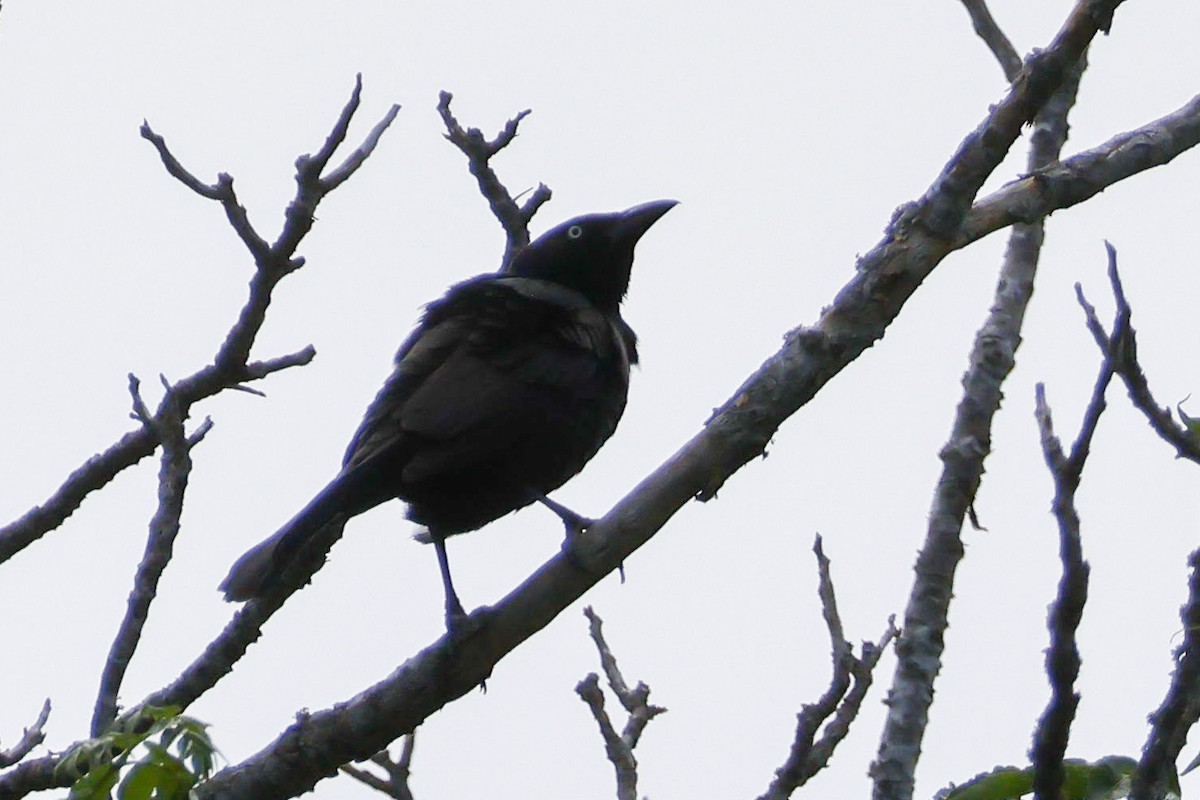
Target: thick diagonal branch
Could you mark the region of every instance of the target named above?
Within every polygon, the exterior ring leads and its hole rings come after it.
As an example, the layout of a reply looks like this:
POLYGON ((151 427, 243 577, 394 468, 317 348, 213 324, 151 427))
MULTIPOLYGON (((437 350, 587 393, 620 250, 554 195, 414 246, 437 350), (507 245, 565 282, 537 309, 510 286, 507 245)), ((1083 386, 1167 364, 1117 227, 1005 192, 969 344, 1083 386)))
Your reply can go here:
MULTIPOLYGON (((1073 12, 1061 36, 1026 67, 1026 73, 965 140, 943 173, 922 199, 903 210, 889 226, 883 240, 859 261, 855 274, 812 327, 793 330, 781 348, 741 385, 698 434, 594 525, 570 558, 555 556, 492 608, 478 634, 461 642, 439 639, 383 680, 338 706, 302 717, 270 745, 250 759, 223 772, 196 791, 201 798, 240 794, 265 799, 291 797, 308 789, 342 764, 370 756, 412 729, 436 710, 477 686, 501 658, 539 630, 653 536, 679 508, 694 498, 709 499, 739 467, 760 455, 779 425, 884 333, 916 289, 960 239, 947 217, 967 214, 976 187, 993 171, 1022 128, 1064 79, 1064 63, 1072 65, 1119 1, 1084 3, 1073 12), (941 224, 925 224, 931 215, 941 224)), ((53 763, 30 765, 24 775, 0 778, 0 789, 17 784, 44 788, 53 775, 53 763)), ((196 663, 195 668, 221 667, 220 658, 196 663)))

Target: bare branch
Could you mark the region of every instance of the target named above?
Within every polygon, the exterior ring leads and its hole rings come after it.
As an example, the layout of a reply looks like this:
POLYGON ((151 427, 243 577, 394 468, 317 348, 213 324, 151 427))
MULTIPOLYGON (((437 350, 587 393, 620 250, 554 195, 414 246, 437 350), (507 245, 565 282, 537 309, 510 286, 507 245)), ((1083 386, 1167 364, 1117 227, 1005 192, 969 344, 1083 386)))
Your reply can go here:
POLYGON ((1029 174, 978 200, 964 220, 953 245, 956 250, 1010 225, 1037 220, 1052 213, 1081 203, 1128 177, 1165 164, 1200 143, 1200 94, 1175 111, 1132 131, 1120 133, 1101 145, 1029 174))
MULTIPOLYGON (((118 472, 152 453, 159 443, 159 427, 167 417, 185 419, 194 403, 228 388, 246 389, 242 384, 288 367, 308 363, 315 354, 311 347, 276 359, 248 364, 246 358, 264 319, 272 288, 284 275, 301 265, 302 259, 292 257, 295 248, 312 223, 311 215, 320 199, 332 189, 298 173, 298 191, 279 239, 265 253, 257 251, 254 234, 232 195, 231 180, 220 179, 214 192, 199 192, 205 196, 216 194, 243 240, 248 239, 257 267, 247 301, 212 364, 169 386, 151 425, 143 425, 77 470, 44 506, 35 509, 0 531, 0 563, 58 525, 77 508, 87 494, 107 484, 118 472), (310 218, 302 219, 305 208, 310 218)), ((319 563, 301 560, 272 596, 245 605, 206 650, 174 683, 151 696, 149 704, 187 706, 232 669, 232 665, 259 636, 263 624, 299 586, 306 582, 319 563)), ((62 756, 49 756, 20 764, 0 778, 0 797, 21 797, 33 791, 69 785, 69 777, 57 771, 62 756)), ((196 183, 147 126, 144 132, 159 151, 169 171, 192 189, 196 183)), ((330 136, 336 140, 358 101, 353 97, 330 136)), ((186 440, 190 445, 198 442, 212 424, 206 421, 186 440)), ((382 130, 377 125, 363 150, 369 153, 382 130)), ((111 699, 98 703, 98 717, 108 716, 111 699)), ((121 636, 113 651, 128 649, 127 639, 121 636)), ((327 532, 334 538, 340 535, 340 526, 331 525, 327 532)), ((138 414, 144 419, 150 415, 142 402, 138 414)), ((103 694, 112 696, 110 679, 103 694)))
MULTIPOLYGON (((1075 62, 1121 0, 1082 0, 1055 41, 1027 64, 1021 78, 967 138, 924 197, 903 209, 889 226, 883 240, 859 261, 855 275, 811 328, 793 330, 780 350, 746 381, 714 415, 704 429, 615 506, 582 539, 569 560, 557 554, 493 608, 474 612, 478 634, 452 644, 446 636, 416 655, 387 678, 338 707, 302 716, 271 745, 243 763, 225 770, 196 791, 200 798, 239 792, 263 800, 294 795, 309 788, 340 765, 373 754, 485 679, 497 661, 542 627, 640 547, 691 499, 710 499, 729 476, 760 454, 780 424, 884 333, 902 307, 958 240, 954 220, 964 216, 979 185, 996 167, 1029 119, 1063 80, 1064 69, 1075 62)), ((261 601, 246 605, 229 628, 241 626, 217 647, 244 648, 258 633, 253 624, 275 610, 261 601), (244 627, 236 620, 254 616, 244 627)), ((217 655, 197 663, 188 683, 167 688, 184 697, 233 662, 217 655)), ((24 779, 34 785, 53 764, 31 765, 24 779)), ((0 792, 16 784, 0 776, 0 792)))
POLYGON ((306 365, 312 361, 316 354, 315 348, 311 345, 294 353, 263 361, 247 363, 244 368, 244 380, 257 380, 279 371, 292 367, 306 365))
POLYGON ((830 635, 833 675, 829 687, 814 704, 805 704, 797 717, 797 728, 787 760, 776 772, 771 784, 759 800, 784 800, 827 765, 837 745, 848 734, 850 725, 857 715, 873 679, 873 671, 881 655, 899 632, 894 626, 894 618, 889 620, 887 628, 877 645, 864 641, 862 658, 854 657, 852 645, 845 639, 830 572, 830 562, 824 553, 820 535, 815 538, 813 550, 817 559, 819 579, 818 592, 826 625, 830 635), (826 728, 818 740, 817 733, 823 723, 826 728))
POLYGON ((226 173, 219 173, 215 184, 205 184, 189 172, 168 149, 164 138, 153 131, 148 122, 144 121, 140 129, 142 137, 152 143, 157 150, 169 174, 201 196, 221 203, 233 228, 250 251, 256 262, 264 261, 269 253, 269 245, 257 233, 249 221, 246 209, 240 205, 233 187, 233 178, 226 173))
POLYGON ((516 254, 530 241, 528 224, 536 212, 551 196, 551 190, 540 182, 526 202, 519 207, 490 166, 488 160, 516 138, 519 123, 531 113, 527 108, 508 121, 500 133, 493 140, 487 140, 478 128, 463 129, 450 110, 451 92, 441 91, 438 110, 448 131, 446 137, 467 156, 469 169, 476 178, 481 191, 506 234, 506 245, 500 271, 507 271, 516 254))
POLYGON ((117 717, 119 690, 129 664, 135 652, 162 574, 172 557, 174 541, 179 531, 184 497, 192 465, 189 449, 201 440, 212 424, 206 421, 191 437, 185 436, 180 406, 175 400, 169 385, 158 414, 152 416, 141 398, 138 379, 130 374, 129 389, 133 401, 134 415, 146 427, 153 430, 154 438, 161 442, 163 451, 159 476, 159 505, 152 519, 144 556, 136 571, 133 588, 127 602, 127 611, 111 647, 102 674, 91 727, 91 735, 98 738, 117 717))
POLYGON ((632 750, 624 745, 604 707, 605 703, 603 692, 599 687, 599 676, 595 673, 590 673, 576 685, 576 692, 589 707, 599 726, 605 745, 606 754, 616 773, 617 793, 618 800, 636 800, 637 770, 637 762, 632 750))
POLYGON ((590 606, 583 610, 589 621, 589 631, 599 653, 603 670, 611 688, 629 715, 622 733, 618 735, 604 707, 605 703, 596 673, 589 673, 576 687, 576 692, 589 707, 599 726, 609 760, 615 768, 617 781, 617 796, 619 800, 637 800, 637 761, 633 752, 645 727, 652 718, 668 710, 662 707, 649 704, 649 687, 641 682, 630 690, 602 633, 602 621, 590 606))
POLYGON ((141 136, 150 142, 156 148, 163 163, 169 174, 202 197, 220 202, 225 202, 232 187, 223 183, 218 175, 218 182, 214 184, 205 184, 185 168, 169 150, 163 137, 155 133, 151 128, 147 120, 144 120, 140 129, 141 136))
MULTIPOLYGON (((296 159, 297 180, 302 182, 306 179, 318 179, 339 146, 345 141, 351 121, 361 102, 362 86, 362 74, 357 72, 351 95, 322 146, 315 154, 302 155, 296 159)), ((384 124, 394 119, 396 106, 384 117, 384 124)))
POLYGON ((1018 52, 993 18, 984 0, 961 0, 969 15, 975 31, 987 45, 999 63, 1007 80, 1014 81, 1020 73, 1022 62, 1018 52))
POLYGON ((45 739, 44 727, 51 711, 51 701, 46 699, 33 726, 24 729, 22 736, 14 746, 0 751, 0 768, 8 767, 19 762, 45 739))
POLYGON ((395 800, 413 800, 413 795, 408 785, 408 781, 415 741, 415 734, 409 734, 403 738, 402 751, 398 760, 393 761, 386 750, 375 754, 368 761, 384 769, 387 777, 381 778, 370 771, 350 764, 343 765, 339 768, 349 776, 395 800))
POLYGON ((1134 774, 1129 797, 1133 800, 1159 800, 1172 794, 1179 796, 1175 764, 1187 740, 1187 734, 1200 717, 1200 549, 1189 555, 1189 589, 1187 602, 1181 609, 1183 640, 1174 653, 1175 666, 1167 693, 1159 707, 1150 717, 1151 729, 1140 761, 1134 774))
MULTIPOLYGON (((311 228, 313 212, 321 199, 360 165, 394 115, 394 109, 369 135, 367 143, 340 168, 335 181, 329 185, 297 175, 298 193, 289 206, 287 221, 275 245, 270 246, 255 232, 233 192, 231 177, 222 174, 211 187, 198 180, 169 152, 164 139, 153 132, 147 123, 142 126, 142 136, 154 145, 169 173, 201 196, 221 202, 235 230, 253 255, 257 268, 251 282, 249 296, 211 364, 174 384, 167 393, 179 406, 179 417, 186 420, 194 403, 230 388, 246 388, 241 385, 285 368, 310 362, 315 352, 311 346, 291 355, 247 364, 250 349, 262 325, 273 288, 283 276, 303 263, 292 255, 302 236, 311 228)), ((76 469, 48 500, 0 530, 0 564, 64 522, 81 504, 86 496, 109 483, 118 473, 153 453, 159 443, 152 427, 142 425, 76 469)), ((329 141, 338 138, 357 104, 357 92, 340 116, 329 141)))
POLYGON ((1075 507, 1074 496, 1097 424, 1105 407, 1104 394, 1113 375, 1112 363, 1105 359, 1070 455, 1066 456, 1054 432, 1043 385, 1038 383, 1036 394, 1036 412, 1044 455, 1055 484, 1053 509, 1060 531, 1060 558, 1063 568, 1056 599, 1049 613, 1050 646, 1046 655, 1046 670, 1051 686, 1051 698, 1035 731, 1030 755, 1034 770, 1033 783, 1036 800, 1055 800, 1060 796, 1065 776, 1063 763, 1079 699, 1074 687, 1081 664, 1075 636, 1086 602, 1090 568, 1083 559, 1078 512, 1075 507))
POLYGON ((1132 402, 1146 417, 1151 426, 1162 439, 1172 445, 1180 457, 1200 464, 1200 444, 1187 427, 1175 421, 1169 409, 1160 406, 1153 397, 1146 377, 1137 359, 1136 333, 1131 323, 1132 312, 1123 291, 1118 270, 1115 249, 1106 242, 1109 259, 1109 275, 1117 308, 1115 329, 1110 337, 1099 321, 1094 308, 1086 299, 1080 286, 1076 284, 1077 299, 1084 310, 1088 327, 1105 357, 1112 362, 1117 373, 1122 377, 1132 402))
MULTIPOLYGON (((322 185, 325 192, 330 192, 350 177, 365 161, 373 153, 384 133, 398 115, 400 108, 399 104, 393 104, 387 113, 372 129, 359 147, 353 150, 341 164, 322 179, 322 185)), ((356 85, 350 102, 344 110, 338 126, 312 164, 316 175, 323 171, 336 148, 344 139, 349 122, 358 105, 361 92, 362 83, 361 73, 356 76, 356 85)))
MULTIPOLYGON (((342 534, 345 519, 338 519, 320 529, 311 542, 282 573, 272 591, 244 604, 221 632, 187 668, 169 685, 145 698, 138 706, 178 706, 184 709, 214 686, 224 675, 228 674, 250 645, 260 637, 262 627, 289 597, 309 582, 312 576, 324 562, 325 555, 342 534)), ((381 750, 401 735, 412 731, 402 731, 369 752, 381 750)), ((369 754, 360 753, 344 758, 330 769, 369 754)))
POLYGON ((666 712, 666 708, 650 705, 648 701, 650 688, 640 681, 633 689, 629 688, 602 633, 603 622, 589 605, 583 611, 589 622, 589 633, 595 644, 601 659, 602 667, 610 687, 630 716, 622 733, 622 739, 631 749, 636 746, 645 727, 653 717, 666 712))
POLYGON ((957 234, 971 203, 985 180, 998 165, 1020 133, 1022 127, 1031 121, 1062 83, 1084 54, 1093 37, 1109 25, 1113 11, 1123 0, 1079 0, 1049 46, 1032 54, 1005 97, 993 107, 981 125, 967 137, 917 206, 899 214, 892 226, 919 224, 937 241, 943 242, 957 234))
MULTIPOLYGON (((1151 729, 1133 780, 1130 795, 1133 800, 1157 800, 1179 791, 1175 763, 1187 740, 1188 731, 1200 718, 1200 549, 1189 555, 1189 598, 1181 612, 1183 624, 1183 643, 1175 650, 1175 666, 1170 685, 1162 703, 1150 717, 1151 729)), ((1161 438, 1173 445, 1180 456, 1200 464, 1200 447, 1186 428, 1174 421, 1169 410, 1159 407, 1150 391, 1147 380, 1137 360, 1136 335, 1131 323, 1132 311, 1121 282, 1115 249, 1106 241, 1109 275, 1116 307, 1112 334, 1105 333, 1094 309, 1084 296, 1080 285, 1076 285, 1077 297, 1085 312, 1088 327, 1109 364, 1123 379, 1133 404, 1142 411, 1161 438)))
POLYGON ((811 398, 833 376, 881 335, 911 294, 949 250, 950 240, 939 234, 954 207, 965 213, 972 197, 967 184, 977 185, 994 169, 1023 126, 1064 79, 1063 64, 1074 64, 1118 0, 1080 5, 1054 43, 1027 64, 1024 75, 965 142, 923 199, 897 215, 882 242, 859 262, 858 271, 812 329, 797 330, 788 337, 782 350, 744 383, 698 435, 629 494, 583 537, 569 562, 560 554, 551 559, 523 584, 486 613, 487 621, 477 636, 450 648, 444 639, 413 658, 390 677, 340 707, 301 718, 274 743, 248 761, 224 771, 199 790, 202 797, 236 789, 265 799, 306 790, 336 766, 374 752, 486 678, 495 662, 535 632, 642 545, 684 504, 694 498, 709 499, 739 466, 759 455, 780 423, 811 398), (278 783, 280 758, 287 764, 287 787, 278 783))
POLYGON ((87 495, 104 487, 120 472, 153 453, 159 443, 145 427, 127 433, 105 451, 90 458, 68 476, 65 482, 42 504, 33 508, 21 517, 0 529, 0 563, 6 561, 45 534, 61 525, 81 504, 87 495))
MULTIPOLYGON (((870 771, 876 782, 876 798, 909 799, 942 657, 957 566, 963 557, 962 530, 965 518, 979 528, 973 506, 991 444, 991 424, 1003 398, 1003 386, 1014 366, 1025 314, 1032 293, 1044 235, 1043 220, 1037 219, 1025 224, 1013 225, 990 310, 975 339, 949 439, 939 455, 944 467, 936 482, 926 537, 916 562, 914 582, 905 611, 903 630, 897 649, 898 658, 889 698, 888 715, 876 760, 870 771)), ((1036 118, 1027 164, 1033 170, 1055 161, 1066 139, 1068 110, 1073 106, 1084 64, 1081 58, 1036 118)))

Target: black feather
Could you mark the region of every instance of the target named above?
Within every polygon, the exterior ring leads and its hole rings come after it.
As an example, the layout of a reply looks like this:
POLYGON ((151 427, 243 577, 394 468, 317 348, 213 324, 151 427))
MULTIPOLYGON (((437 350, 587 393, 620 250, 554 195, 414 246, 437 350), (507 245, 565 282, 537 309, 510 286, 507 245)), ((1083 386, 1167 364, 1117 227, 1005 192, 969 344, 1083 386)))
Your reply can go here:
MULTIPOLYGON (((240 558, 221 586, 228 600, 246 600, 265 591, 322 527, 343 520, 394 498, 408 502, 408 518, 427 527, 433 541, 475 529, 547 495, 578 473, 613 433, 625 407, 631 365, 637 363, 636 336, 619 314, 619 304, 627 290, 636 241, 675 201, 658 201, 617 213, 582 216, 556 227, 520 252, 508 273, 482 275, 459 283, 426 308, 423 319, 398 352, 393 371, 367 411, 346 452, 342 470, 324 490, 277 533, 240 558)), ((447 570, 444 575, 449 609, 452 593, 447 570)))

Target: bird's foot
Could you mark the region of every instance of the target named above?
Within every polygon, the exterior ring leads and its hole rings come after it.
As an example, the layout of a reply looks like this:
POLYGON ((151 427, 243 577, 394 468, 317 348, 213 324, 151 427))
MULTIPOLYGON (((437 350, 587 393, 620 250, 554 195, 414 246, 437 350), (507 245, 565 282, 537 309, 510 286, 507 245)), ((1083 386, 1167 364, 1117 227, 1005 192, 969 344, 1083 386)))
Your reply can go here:
POLYGON ((491 615, 491 609, 487 607, 480 607, 468 615, 459 604, 453 608, 447 606, 445 620, 446 629, 452 645, 460 644, 475 635, 485 627, 491 615))
MULTIPOLYGON (((596 519, 581 515, 543 495, 539 495, 537 500, 558 515, 565 525, 565 536, 561 549, 568 563, 583 572, 591 572, 580 553, 580 539, 585 532, 597 523, 596 519)), ((625 583, 625 572, 623 562, 618 568, 621 583, 625 583)))
POLYGON ((563 522, 568 538, 582 533, 596 523, 595 519, 581 515, 546 496, 541 495, 536 499, 556 514, 563 522))
MULTIPOLYGON (((486 628, 494 612, 489 606, 480 607, 467 615, 460 606, 455 609, 447 608, 445 622, 447 631, 446 645, 442 652, 447 662, 442 674, 448 679, 462 666, 457 662, 463 646, 473 637, 486 628)), ((479 680, 478 687, 482 692, 487 693, 486 679, 490 674, 490 668, 487 676, 479 680)))

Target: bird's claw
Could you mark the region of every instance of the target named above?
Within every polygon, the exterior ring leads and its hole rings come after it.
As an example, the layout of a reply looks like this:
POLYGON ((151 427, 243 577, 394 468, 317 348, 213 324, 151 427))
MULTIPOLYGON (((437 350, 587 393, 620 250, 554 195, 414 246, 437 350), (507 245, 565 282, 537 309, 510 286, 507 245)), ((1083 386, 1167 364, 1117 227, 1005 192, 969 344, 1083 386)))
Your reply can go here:
POLYGON ((468 615, 460 605, 456 608, 447 607, 445 619, 446 628, 452 645, 460 644, 475 635, 486 626, 490 613, 490 608, 480 608, 468 615))

